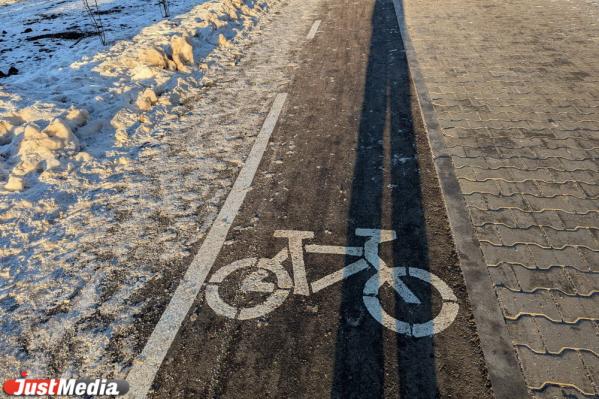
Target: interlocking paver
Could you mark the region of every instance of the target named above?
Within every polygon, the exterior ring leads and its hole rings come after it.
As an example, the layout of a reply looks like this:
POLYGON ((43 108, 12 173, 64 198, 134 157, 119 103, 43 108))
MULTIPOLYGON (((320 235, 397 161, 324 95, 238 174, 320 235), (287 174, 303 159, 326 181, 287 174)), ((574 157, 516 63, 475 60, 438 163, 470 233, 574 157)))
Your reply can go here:
POLYGON ((509 288, 515 290, 519 289, 525 292, 530 292, 547 287, 558 289, 568 294, 574 295, 578 293, 573 283, 568 278, 567 272, 565 268, 557 267, 546 269, 528 269, 519 265, 514 265, 512 268, 518 282, 518 286, 506 286, 509 288))
POLYGON ((588 374, 593 383, 595 387, 596 392, 599 397, 599 356, 594 353, 582 352, 581 354, 582 360, 585 366, 588 371, 588 374))
MULTIPOLYGON (((551 292, 545 291, 540 291, 533 293, 514 292, 504 287, 497 287, 497 292, 499 296, 499 300, 503 307, 505 316, 510 319, 516 319, 524 314, 541 314, 547 316, 550 320, 562 321, 562 315, 559 310, 553 297, 551 292)), ((575 321, 578 318, 573 315, 568 315, 575 321)))
POLYGON ((526 246, 527 250, 532 254, 533 264, 540 268, 546 268, 550 266, 571 266, 580 270, 586 271, 591 270, 591 264, 584 255, 590 253, 595 254, 595 252, 582 248, 566 247, 561 250, 556 250, 532 246, 526 246))
POLYGON ((591 199, 582 199, 568 196, 552 197, 536 197, 528 195, 523 195, 526 199, 530 208, 535 211, 558 210, 581 214, 596 211, 599 207, 599 200, 591 199))
POLYGON ((547 228, 542 229, 550 245, 557 248, 565 245, 584 246, 593 250, 599 250, 599 243, 596 239, 592 229, 582 227, 575 230, 562 230, 547 228))
POLYGON ((558 291, 550 292, 554 298, 555 302, 559 307, 564 321, 569 322, 575 322, 581 319, 590 318, 595 320, 599 320, 599 295, 594 295, 586 297, 584 296, 570 296, 558 291))
POLYGON ((537 226, 532 226, 526 229, 516 228, 512 228, 501 225, 496 225, 495 227, 497 234, 500 238, 501 242, 495 242, 496 245, 512 246, 523 243, 530 244, 534 244, 543 247, 551 246, 551 242, 549 241, 544 229, 537 226))
POLYGON ((460 185, 463 193, 467 194, 476 193, 485 193, 497 195, 501 194, 502 191, 494 181, 473 181, 465 179, 460 179, 460 185))
POLYGON ((570 385, 578 388, 585 395, 592 396, 596 393, 595 389, 581 358, 579 352, 570 350, 565 351, 559 355, 550 355, 537 353, 526 347, 518 346, 517 351, 520 360, 523 366, 525 375, 530 388, 534 391, 542 391, 546 386, 557 385, 570 385))
POLYGON ((497 289, 500 301, 504 309, 505 318, 516 319, 524 314, 543 315, 549 319, 555 321, 563 321, 567 323, 574 323, 580 320, 586 319, 599 320, 599 295, 583 296, 578 296, 568 295, 554 288, 550 289, 535 290, 531 292, 517 291, 513 291, 505 287, 498 286, 497 289))
POLYGON ((596 198, 599 197, 599 185, 593 184, 579 183, 579 184, 583 190, 588 196, 596 198))
POLYGON ((535 317, 534 321, 543 341, 545 347, 537 346, 531 341, 525 342, 534 350, 540 352, 547 351, 553 353, 560 353, 565 348, 583 348, 594 352, 599 356, 599 345, 597 325, 595 321, 582 320, 575 324, 556 323, 541 317, 535 317))
POLYGON ((591 251, 584 249, 579 250, 580 254, 581 252, 581 257, 584 259, 588 266, 590 270, 597 272, 599 272, 599 253, 595 251, 591 251))
MULTIPOLYGON (((513 211, 509 209, 502 209, 491 213, 490 211, 473 208, 469 210, 474 226, 480 226, 484 225, 488 223, 501 223, 513 227, 517 227, 518 223, 515 215, 513 211)), ((524 216, 529 216, 529 214, 525 212, 524 216)))
POLYGON ((515 291, 521 290, 516 274, 514 273, 513 266, 509 264, 503 263, 495 267, 489 267, 488 270, 495 286, 503 286, 515 291))
POLYGON ((553 210, 547 210, 547 211, 536 213, 532 215, 533 221, 528 225, 523 225, 519 227, 528 227, 532 225, 544 226, 551 227, 555 229, 572 229, 581 226, 581 224, 575 223, 579 215, 567 213, 561 211, 553 210))
MULTIPOLYGON (((551 212, 549 211, 542 214, 543 215, 555 215, 554 220, 559 220, 562 224, 564 229, 574 229, 580 227, 587 227, 596 228, 595 226, 599 225, 599 213, 595 212, 583 215, 579 214, 575 214, 559 211, 555 211, 551 212)), ((558 229, 559 223, 548 223, 548 225, 554 226, 558 229)), ((535 215, 535 219, 539 216, 535 215)))
POLYGON ((561 398, 570 399, 588 399, 588 396, 584 395, 579 391, 572 387, 562 386, 548 386, 542 391, 535 391, 533 394, 533 399, 557 399, 561 398))
POLYGON ((596 354, 599 343, 597 320, 599 316, 599 61, 599 48, 596 44, 599 33, 599 2, 592 0, 573 0, 566 2, 500 0, 447 0, 441 3, 418 0, 404 0, 406 21, 427 88, 431 93, 445 143, 452 158, 455 170, 493 282, 528 385, 535 398, 573 398, 599 395, 599 358, 596 354))
POLYGON ((539 319, 546 320, 545 318, 532 317, 522 317, 517 320, 507 320, 507 328, 513 340, 516 344, 521 343, 526 343, 532 350, 539 352, 545 352, 545 345, 537 324, 539 319))
POLYGON ((496 210, 508 208, 508 209, 515 208, 521 210, 531 212, 535 210, 530 207, 524 195, 517 194, 508 197, 502 196, 496 196, 488 194, 475 193, 465 196, 466 200, 475 203, 481 203, 486 204, 478 207, 483 209, 496 210))
POLYGON ((598 333, 596 321, 582 320, 577 323, 569 324, 551 321, 543 317, 535 316, 528 316, 515 320, 508 320, 507 325, 514 342, 518 346, 526 346, 535 352, 539 353, 560 354, 567 349, 577 350, 581 352, 591 352, 595 357, 599 356, 599 344, 597 339, 598 333))
POLYGON ((568 277, 572 282, 578 294, 585 295, 589 295, 596 292, 599 292, 599 273, 589 273, 581 272, 575 269, 568 268, 566 271, 568 277))
MULTIPOLYGON (((503 285, 513 290, 521 290, 527 292, 540 288, 550 287, 559 289, 568 294, 572 295, 589 296, 599 292, 599 273, 586 272, 570 267, 555 267, 548 269, 531 269, 520 265, 516 265, 500 264, 502 265, 489 269, 510 269, 511 273, 515 276, 516 280, 503 281, 503 285)), ((504 275, 509 272, 503 271, 504 275)))

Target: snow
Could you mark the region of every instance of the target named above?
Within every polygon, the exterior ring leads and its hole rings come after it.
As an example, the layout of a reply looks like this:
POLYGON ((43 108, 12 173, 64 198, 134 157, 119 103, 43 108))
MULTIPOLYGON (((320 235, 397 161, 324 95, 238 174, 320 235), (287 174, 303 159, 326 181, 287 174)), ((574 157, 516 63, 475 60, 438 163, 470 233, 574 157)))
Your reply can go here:
MULTIPOLYGON (((45 31, 54 32, 69 24, 72 32, 84 32, 82 25, 83 10, 79 0, 64 1, 57 4, 28 0, 0 8, 0 26, 6 26, 9 31, 5 35, 1 63, 19 68, 20 74, 2 79, 0 94, 0 132, 1 148, 0 179, 4 178, 4 190, 20 191, 44 181, 44 171, 68 165, 79 150, 78 138, 74 135, 81 128, 79 135, 93 140, 97 136, 113 134, 117 145, 125 145, 129 132, 144 118, 138 113, 149 111, 160 102, 164 115, 178 102, 177 89, 200 82, 202 74, 196 61, 206 57, 216 46, 229 44, 225 36, 234 37, 237 31, 253 25, 261 5, 234 0, 206 2, 179 16, 144 27, 160 11, 145 1, 129 1, 125 7, 106 0, 100 2, 101 10, 112 18, 103 17, 109 36, 126 37, 141 30, 129 40, 119 40, 106 49, 101 47, 97 37, 82 37, 72 45, 60 39, 30 40, 45 31), (33 26, 25 37, 18 31, 20 23, 33 26), (77 119, 76 123, 67 124, 60 118, 77 119), (169 92, 159 101, 158 95, 169 92)), ((190 9, 194 1, 183 0, 170 4, 173 12, 190 9)))
MULTIPOLYGON (((106 0, 99 2, 108 38, 126 36, 141 31, 129 40, 119 40, 106 49, 101 48, 97 37, 81 37, 73 45, 51 38, 31 40, 46 31, 53 33, 69 24, 69 33, 84 33, 92 30, 81 21, 84 16, 80 0, 68 0, 57 4, 29 0, 0 8, 0 26, 6 26, 2 61, 19 69, 19 74, 3 79, 0 94, 0 120, 4 120, 1 133, 3 142, 1 172, 5 180, 4 189, 8 191, 20 191, 45 179, 43 173, 48 167, 37 168, 43 161, 55 168, 67 164, 79 150, 74 130, 84 125, 70 126, 66 131, 58 120, 47 124, 71 111, 88 115, 93 128, 82 130, 81 135, 114 133, 116 144, 125 145, 129 133, 140 121, 139 113, 151 110, 158 102, 157 94, 175 91, 179 87, 199 82, 202 74, 196 61, 206 57, 216 46, 228 44, 225 36, 234 37, 237 31, 254 24, 261 5, 234 0, 208 1, 177 17, 144 27, 160 10, 145 1, 131 1, 125 6, 106 0), (22 32, 18 32, 19 26, 33 26, 22 32)), ((169 113, 169 107, 177 104, 178 94, 162 98, 163 113, 169 113)), ((170 4, 173 11, 190 9, 194 1, 183 0, 170 4)))
MULTIPOLYGON (((281 58, 278 75, 236 76, 240 86, 230 86, 225 97, 210 97, 206 91, 219 82, 218 75, 236 65, 252 39, 250 33, 277 2, 248 0, 170 1, 171 18, 161 19, 157 5, 146 0, 98 1, 110 44, 103 48, 97 36, 82 36, 75 40, 46 38, 31 40, 25 38, 63 32, 90 32, 79 0, 48 1, 24 0, 0 7, 0 71, 14 65, 20 73, 0 80, 0 332, 4 341, 0 349, 0 376, 13 377, 18 369, 29 369, 32 375, 76 374, 95 369, 121 376, 134 353, 133 341, 134 321, 144 309, 144 300, 132 300, 146 285, 176 271, 187 260, 217 212, 267 110, 268 96, 282 81, 289 65, 281 58), (120 360, 101 360, 108 350, 118 354, 120 360), (191 109, 199 103, 204 105, 191 116, 191 109)), ((297 38, 305 34, 297 8, 290 23, 279 28, 277 55, 292 48, 281 36, 295 29, 297 38)))

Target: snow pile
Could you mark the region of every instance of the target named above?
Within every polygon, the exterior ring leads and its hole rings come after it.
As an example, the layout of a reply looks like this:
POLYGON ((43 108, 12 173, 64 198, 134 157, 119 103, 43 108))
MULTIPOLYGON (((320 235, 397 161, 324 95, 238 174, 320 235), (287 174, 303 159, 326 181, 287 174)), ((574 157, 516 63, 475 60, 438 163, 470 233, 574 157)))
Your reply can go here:
POLYGON ((2 137, 5 145, 12 147, 9 151, 16 155, 15 166, 10 173, 4 188, 9 191, 23 191, 26 186, 25 180, 35 172, 39 173, 59 167, 61 163, 59 159, 63 156, 74 155, 79 151, 79 141, 73 132, 87 122, 88 115, 87 111, 73 108, 67 112, 64 118, 56 118, 42 130, 28 116, 30 110, 24 110, 17 114, 13 114, 0 122, 0 127, 3 131, 2 137))
POLYGON ((234 37, 239 29, 247 28, 256 23, 259 10, 266 5, 238 0, 221 0, 204 3, 176 19, 163 21, 144 29, 130 41, 120 41, 107 50, 60 67, 56 70, 27 73, 8 81, 0 94, 0 139, 4 144, 1 168, 5 191, 21 191, 41 180, 45 171, 58 168, 79 151, 77 130, 87 123, 89 118, 90 126, 79 134, 84 136, 112 133, 118 146, 126 145, 129 134, 143 121, 150 122, 141 115, 160 103, 162 114, 169 114, 169 107, 179 105, 180 93, 187 86, 200 86, 202 74, 199 63, 216 47, 229 45, 228 38, 234 37), (2 94, 15 93, 31 94, 32 81, 44 90, 28 97, 14 96, 8 101, 2 99, 2 94), (24 102, 26 107, 18 108, 24 102))

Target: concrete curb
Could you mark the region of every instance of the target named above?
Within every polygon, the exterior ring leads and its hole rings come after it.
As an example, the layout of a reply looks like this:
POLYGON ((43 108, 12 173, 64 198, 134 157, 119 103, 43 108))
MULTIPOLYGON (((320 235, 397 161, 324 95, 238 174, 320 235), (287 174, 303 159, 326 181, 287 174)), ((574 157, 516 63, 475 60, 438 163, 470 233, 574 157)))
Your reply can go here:
POLYGON ((437 174, 461 268, 467 288, 494 394, 498 399, 512 399, 529 397, 528 390, 501 312, 495 290, 485 265, 480 245, 473 229, 463 196, 455 174, 451 158, 447 153, 441 132, 429 94, 424 82, 406 24, 402 0, 393 0, 395 10, 410 71, 411 80, 416 92, 419 106, 428 138, 433 160, 437 174))

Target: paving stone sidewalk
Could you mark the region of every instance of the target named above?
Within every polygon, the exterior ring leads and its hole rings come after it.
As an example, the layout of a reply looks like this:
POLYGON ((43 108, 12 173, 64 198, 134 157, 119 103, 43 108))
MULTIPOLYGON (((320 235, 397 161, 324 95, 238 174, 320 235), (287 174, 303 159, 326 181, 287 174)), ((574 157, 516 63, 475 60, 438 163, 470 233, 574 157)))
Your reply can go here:
POLYGON ((507 326, 532 397, 541 398, 599 398, 599 2, 584 0, 485 0, 404 0, 406 21, 421 69, 458 177, 507 326))

